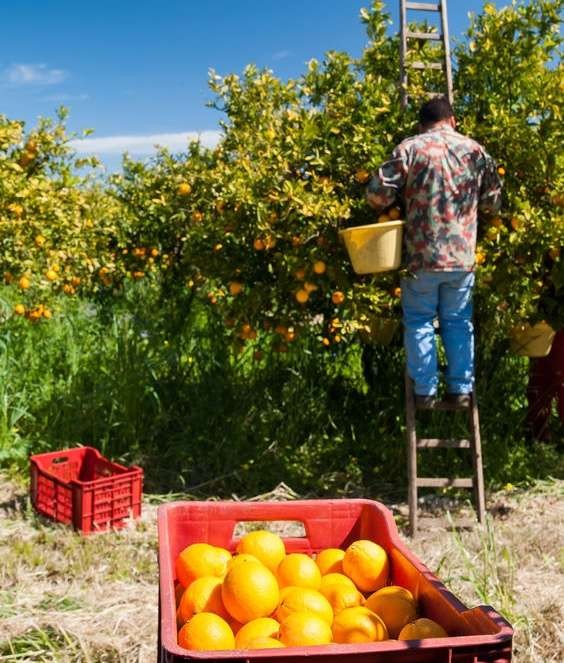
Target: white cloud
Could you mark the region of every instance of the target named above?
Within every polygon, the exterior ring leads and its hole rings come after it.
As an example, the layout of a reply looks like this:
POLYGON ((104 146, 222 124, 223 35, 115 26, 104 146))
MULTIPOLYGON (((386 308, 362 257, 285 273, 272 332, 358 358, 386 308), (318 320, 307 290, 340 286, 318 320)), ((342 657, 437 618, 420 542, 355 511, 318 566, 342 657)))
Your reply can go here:
POLYGON ((46 64, 27 64, 21 63, 19 64, 13 64, 7 68, 2 73, 2 78, 9 83, 16 85, 51 85, 60 83, 68 77, 68 73, 60 69, 49 69, 46 64))
POLYGON ((63 93, 58 94, 54 94, 45 96, 41 98, 41 101, 48 102, 59 102, 84 101, 89 99, 89 95, 84 93, 75 95, 71 94, 63 93))
POLYGON ((165 147, 173 151, 179 151, 186 150, 189 141, 198 140, 206 147, 214 147, 219 141, 222 134, 216 130, 208 130, 200 132, 192 131, 174 133, 168 133, 145 135, 122 135, 94 138, 75 139, 69 143, 78 153, 87 154, 103 154, 103 155, 128 153, 134 155, 148 155, 152 153, 159 147, 165 147))
POLYGON ((281 50, 276 52, 272 55, 272 59, 277 61, 285 59, 291 56, 292 55, 291 51, 287 50, 281 50))

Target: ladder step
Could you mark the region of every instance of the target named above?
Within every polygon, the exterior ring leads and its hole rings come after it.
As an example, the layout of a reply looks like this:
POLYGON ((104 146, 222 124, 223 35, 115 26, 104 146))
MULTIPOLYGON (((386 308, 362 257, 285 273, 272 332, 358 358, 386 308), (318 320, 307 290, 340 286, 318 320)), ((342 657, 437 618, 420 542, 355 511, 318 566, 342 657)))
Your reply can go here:
POLYGON ((416 443, 417 448, 455 448, 466 449, 471 448, 471 442, 467 439, 451 439, 429 438, 419 438, 416 443))
POLYGON ((416 479, 416 487, 428 487, 441 488, 445 487, 464 488, 472 488, 474 484, 473 478, 441 478, 421 477, 416 479))
MULTIPOLYGON (((458 405, 444 401, 437 401, 430 407, 418 407, 417 409, 441 410, 456 411, 461 410, 465 410, 470 409, 466 406, 458 405)), ((438 96, 445 96, 441 93, 427 93, 427 96, 431 97, 438 96)))
POLYGON ((473 518, 464 516, 463 517, 455 516, 450 519, 444 516, 438 516, 422 514, 418 519, 420 529, 427 531, 442 529, 441 530, 453 531, 472 530, 476 528, 477 524, 477 520, 473 518))
POLYGON ((440 3, 435 3, 413 2, 406 2, 406 9, 410 10, 429 11, 440 11, 441 7, 440 3))
POLYGON ((413 62, 407 65, 413 69, 422 70, 426 69, 443 70, 443 64, 438 62, 431 62, 427 63, 423 62, 413 62))
POLYGON ((438 33, 430 32, 422 32, 406 31, 406 38, 425 40, 442 41, 442 35, 438 33))

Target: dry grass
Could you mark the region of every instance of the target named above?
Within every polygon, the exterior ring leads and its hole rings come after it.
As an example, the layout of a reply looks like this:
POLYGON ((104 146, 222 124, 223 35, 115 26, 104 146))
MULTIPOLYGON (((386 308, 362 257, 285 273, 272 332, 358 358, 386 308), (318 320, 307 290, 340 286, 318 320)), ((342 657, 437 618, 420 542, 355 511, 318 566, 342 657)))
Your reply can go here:
MULTIPOLYGON (((121 532, 84 537, 36 517, 30 508, 25 487, 9 481, 4 477, 0 486, 0 661, 32 661, 153 662, 156 657, 157 610, 156 505, 145 502, 143 518, 121 532)), ((564 660, 564 643, 561 635, 564 557, 563 552, 563 482, 550 482, 526 492, 512 491, 495 494, 490 501, 491 520, 486 527, 459 534, 450 533, 437 526, 408 544, 467 604, 489 603, 507 616, 516 628, 514 661, 537 663, 564 660)), ((273 495, 278 498, 293 498, 291 490, 284 486, 273 495)))

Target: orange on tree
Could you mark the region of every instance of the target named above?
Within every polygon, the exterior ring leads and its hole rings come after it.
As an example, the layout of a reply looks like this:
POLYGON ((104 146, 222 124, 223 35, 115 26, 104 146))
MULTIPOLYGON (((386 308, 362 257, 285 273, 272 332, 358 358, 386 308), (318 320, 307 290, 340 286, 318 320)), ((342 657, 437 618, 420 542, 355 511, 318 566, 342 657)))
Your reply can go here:
POLYGON ((308 291, 303 288, 301 288, 295 292, 295 298, 298 303, 303 304, 307 303, 309 299, 309 295, 308 291))
POLYGON ((387 213, 390 220, 396 220, 400 219, 401 215, 401 209, 397 207, 393 207, 387 213))
POLYGON ((224 619, 217 615, 212 613, 203 612, 193 616, 188 622, 181 627, 178 633, 178 644, 185 649, 200 651, 231 650, 235 648, 235 638, 230 626, 224 619))
POLYGON ((321 275, 325 273, 327 268, 325 262, 321 260, 318 260, 314 262, 313 266, 313 270, 315 274, 321 275))
POLYGON ((355 175, 355 179, 359 184, 363 184, 367 182, 370 178, 370 172, 365 169, 360 169, 356 171, 355 175))
POLYGON ((237 281, 231 281, 229 284, 229 289, 230 293, 232 296, 236 296, 242 292, 243 288, 243 284, 237 281))
POLYGON ((305 281, 303 287, 304 290, 309 294, 318 290, 318 286, 308 281, 305 281))
POLYGON ((265 242, 260 238, 256 238, 253 243, 253 248, 257 251, 263 251, 265 248, 265 242))
POLYGON ((345 300, 345 296, 343 292, 341 291, 336 291, 332 293, 331 299, 334 305, 342 305, 345 300))
POLYGON ((14 307, 14 313, 17 315, 21 316, 25 315, 26 310, 25 305, 21 304, 16 304, 14 307))
POLYGON ((20 289, 25 290, 29 288, 31 284, 31 282, 29 278, 25 276, 23 276, 19 279, 18 284, 20 289))
POLYGON ((190 194, 192 190, 192 188, 190 184, 186 182, 182 182, 177 186, 177 191, 178 195, 182 196, 186 196, 190 194))
POLYGON ((386 551, 380 546, 374 542, 369 540, 357 540, 346 549, 342 564, 345 575, 352 579, 358 589, 364 592, 372 592, 386 585, 389 572, 389 563, 386 551))

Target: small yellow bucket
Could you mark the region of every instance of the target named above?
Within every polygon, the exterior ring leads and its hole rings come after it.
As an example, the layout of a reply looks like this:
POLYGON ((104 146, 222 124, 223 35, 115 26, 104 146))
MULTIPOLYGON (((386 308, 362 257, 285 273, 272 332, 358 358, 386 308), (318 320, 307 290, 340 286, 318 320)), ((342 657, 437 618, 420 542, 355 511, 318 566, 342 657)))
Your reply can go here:
POLYGON ((399 268, 401 262, 403 221, 398 220, 361 226, 341 230, 339 233, 345 243, 354 271, 358 274, 365 274, 389 271, 399 268))
POLYGON ((532 326, 528 323, 520 324, 512 329, 510 335, 510 349, 516 354, 521 356, 538 357, 543 357, 548 355, 551 349, 553 340, 556 332, 545 321, 541 321, 532 326))

